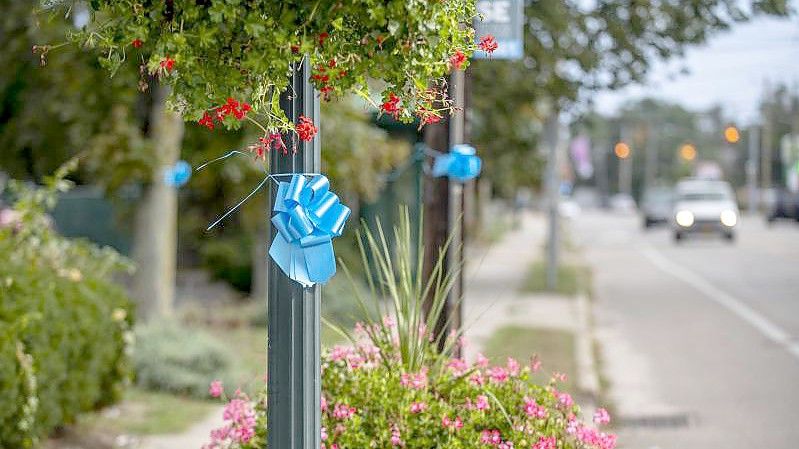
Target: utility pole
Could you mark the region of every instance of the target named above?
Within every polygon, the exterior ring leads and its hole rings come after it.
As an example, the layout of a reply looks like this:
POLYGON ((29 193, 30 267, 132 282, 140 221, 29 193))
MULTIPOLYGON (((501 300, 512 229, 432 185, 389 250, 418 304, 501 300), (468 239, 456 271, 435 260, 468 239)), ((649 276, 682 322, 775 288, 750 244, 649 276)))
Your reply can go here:
POLYGON ((747 196, 748 202, 748 211, 750 215, 756 214, 758 209, 759 203, 757 182, 758 166, 758 156, 760 140, 759 129, 757 125, 751 125, 748 132, 748 159, 746 163, 747 196))
POLYGON ((548 234, 547 257, 547 289, 553 291, 557 289, 557 283, 559 259, 558 205, 559 199, 558 152, 559 112, 553 107, 548 116, 545 126, 545 143, 548 153, 546 172, 546 189, 548 201, 548 234))
MULTIPOLYGON (((463 255, 464 232, 463 221, 463 201, 464 187, 463 183, 449 181, 448 220, 448 236, 452 238, 447 255, 447 269, 456 276, 448 296, 448 301, 452 315, 451 330, 460 330, 463 320, 463 314, 461 305, 462 299, 463 280, 462 273, 465 261, 463 255)), ((450 115, 449 124, 449 148, 464 142, 465 122, 465 72, 461 70, 453 70, 450 79, 450 95, 453 102, 454 109, 450 115)), ((455 356, 460 357, 460 345, 454 345, 455 356)))
POLYGON ((773 108, 772 102, 774 99, 769 88, 765 93, 766 99, 763 109, 763 123, 761 133, 761 161, 760 165, 761 173, 761 182, 762 192, 768 191, 772 185, 772 173, 773 147, 774 143, 773 138, 773 108))
MULTIPOLYGON (((319 285, 306 288, 287 277, 276 263, 270 257, 268 272, 269 277, 268 296, 268 369, 267 412, 270 431, 268 435, 267 447, 286 449, 319 449, 321 442, 321 428, 320 305, 321 289, 319 285)), ((289 119, 296 123, 301 115, 309 117, 318 128, 320 119, 318 94, 309 82, 311 71, 307 57, 301 63, 293 64, 289 89, 281 95, 280 104, 289 119)), ((310 142, 302 142, 295 133, 291 132, 282 136, 288 147, 298 150, 287 155, 275 150, 270 153, 270 173, 319 173, 321 156, 319 134, 310 142)), ((276 198, 277 190, 270 182, 270 216, 276 198)), ((276 229, 270 225, 270 243, 276 235, 276 229)))
POLYGON ((629 137, 626 128, 622 127, 621 134, 621 141, 617 146, 615 152, 619 159, 619 172, 618 187, 620 193, 630 195, 632 191, 632 150, 631 150, 629 137))
POLYGON ((657 176, 658 142, 658 137, 657 132, 650 122, 647 137, 647 142, 645 148, 646 153, 645 158, 644 173, 645 183, 644 181, 645 190, 651 189, 657 176))

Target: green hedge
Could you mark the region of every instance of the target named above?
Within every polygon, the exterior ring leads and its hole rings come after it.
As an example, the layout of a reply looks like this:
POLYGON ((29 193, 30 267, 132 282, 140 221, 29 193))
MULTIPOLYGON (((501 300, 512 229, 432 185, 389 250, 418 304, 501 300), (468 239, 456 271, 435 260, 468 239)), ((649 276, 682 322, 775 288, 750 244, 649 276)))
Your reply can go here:
POLYGON ((176 321, 161 321, 137 326, 134 331, 136 344, 132 357, 137 385, 142 388, 155 391, 162 391, 191 396, 202 399, 208 397, 209 382, 218 379, 229 381, 234 377, 235 351, 203 330, 182 325, 176 321))
POLYGON ((80 412, 91 410, 116 401, 128 377, 127 344, 130 340, 130 304, 123 290, 111 282, 112 275, 127 264, 111 249, 100 249, 86 242, 65 239, 51 230, 45 215, 45 206, 52 204, 53 192, 22 190, 15 208, 19 214, 15 222, 0 229, 0 371, 0 448, 30 448, 59 426, 73 421, 80 412))

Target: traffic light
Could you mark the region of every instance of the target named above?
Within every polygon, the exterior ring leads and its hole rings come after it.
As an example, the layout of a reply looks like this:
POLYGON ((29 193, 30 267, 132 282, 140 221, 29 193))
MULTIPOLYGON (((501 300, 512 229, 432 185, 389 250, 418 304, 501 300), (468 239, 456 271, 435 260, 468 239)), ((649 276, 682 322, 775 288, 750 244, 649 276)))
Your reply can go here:
POLYGON ((625 159, 629 157, 631 153, 630 147, 626 143, 619 141, 614 147, 614 152, 617 157, 621 159, 625 159))
POLYGON ((725 128, 724 133, 725 140, 729 143, 733 144, 738 142, 740 139, 740 134, 738 129, 734 125, 730 125, 725 128))
POLYGON ((680 148, 680 156, 683 160, 688 161, 693 161, 696 157, 697 153, 696 149, 694 145, 690 143, 684 143, 680 148))

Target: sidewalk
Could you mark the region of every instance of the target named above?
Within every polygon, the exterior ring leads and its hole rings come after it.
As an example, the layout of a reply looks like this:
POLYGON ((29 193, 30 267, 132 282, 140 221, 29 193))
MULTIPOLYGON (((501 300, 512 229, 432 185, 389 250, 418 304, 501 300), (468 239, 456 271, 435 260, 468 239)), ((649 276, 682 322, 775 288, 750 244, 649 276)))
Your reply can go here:
POLYGON ((501 241, 487 247, 468 248, 464 302, 463 306, 465 334, 468 344, 465 349, 465 357, 472 361, 496 331, 507 326, 521 326, 530 328, 559 330, 574 333, 577 373, 566 373, 576 380, 578 388, 590 396, 596 396, 600 387, 593 354, 593 340, 590 328, 590 303, 584 294, 575 299, 552 293, 524 293, 522 288, 531 265, 542 257, 546 226, 545 217, 539 213, 525 212, 521 218, 521 225, 505 234, 501 241))

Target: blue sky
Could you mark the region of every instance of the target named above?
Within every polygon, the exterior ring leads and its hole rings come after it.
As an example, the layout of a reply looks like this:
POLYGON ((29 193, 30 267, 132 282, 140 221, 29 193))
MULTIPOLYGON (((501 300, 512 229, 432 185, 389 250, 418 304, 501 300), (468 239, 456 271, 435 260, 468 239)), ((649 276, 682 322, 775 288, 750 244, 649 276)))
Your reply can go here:
POLYGON ((746 23, 734 25, 731 30, 716 35, 705 45, 688 50, 684 58, 656 64, 652 69, 647 83, 628 87, 616 92, 601 92, 594 97, 597 109, 602 112, 613 113, 624 101, 647 96, 653 96, 681 104, 692 109, 703 109, 719 103, 736 122, 747 123, 756 117, 756 108, 766 83, 784 82, 799 91, 799 17, 793 17, 787 20, 768 18, 758 18, 746 23), (679 73, 682 67, 689 69, 687 74, 679 73))

